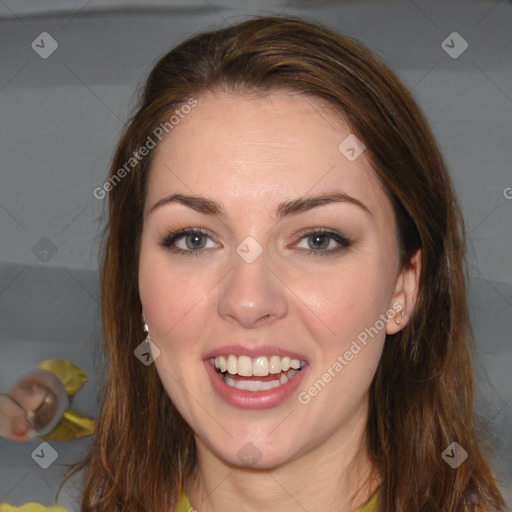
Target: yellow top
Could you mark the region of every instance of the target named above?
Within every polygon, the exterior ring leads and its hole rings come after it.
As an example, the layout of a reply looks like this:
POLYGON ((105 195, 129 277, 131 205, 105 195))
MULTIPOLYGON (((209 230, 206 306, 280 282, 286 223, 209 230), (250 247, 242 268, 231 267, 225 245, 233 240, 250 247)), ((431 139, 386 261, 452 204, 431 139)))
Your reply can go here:
MULTIPOLYGON (((0 503, 0 512, 69 512, 64 507, 57 505, 50 507, 46 507, 38 503, 31 502, 19 507, 13 506, 6 503, 0 503)), ((197 512, 192 506, 186 493, 183 491, 180 497, 176 510, 176 512, 197 512)), ((357 512, 375 512, 378 495, 377 492, 371 500, 361 507, 357 512)))
POLYGON ((23 505, 19 507, 10 505, 6 503, 0 503, 0 512, 68 512, 65 508, 59 505, 57 505, 50 507, 46 507, 40 504, 34 502, 30 502, 23 505))
MULTIPOLYGON (((187 495, 183 490, 175 512, 197 512, 192 506, 187 495)), ((378 493, 376 493, 371 500, 357 510, 356 512, 375 512, 378 497, 378 493)))

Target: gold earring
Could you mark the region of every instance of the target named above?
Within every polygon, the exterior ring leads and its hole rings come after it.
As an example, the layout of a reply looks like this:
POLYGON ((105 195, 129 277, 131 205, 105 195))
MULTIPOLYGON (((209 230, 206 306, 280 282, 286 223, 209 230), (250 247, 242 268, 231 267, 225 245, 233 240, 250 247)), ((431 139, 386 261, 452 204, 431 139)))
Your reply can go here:
POLYGON ((148 342, 150 341, 149 328, 147 323, 145 321, 144 324, 143 328, 145 335, 145 339, 144 341, 148 342))
MULTIPOLYGON (((402 309, 401 311, 401 318, 405 320, 406 315, 405 310, 402 309)), ((397 319, 396 317, 395 321, 399 326, 402 323, 399 315, 398 317, 397 315, 397 319)))

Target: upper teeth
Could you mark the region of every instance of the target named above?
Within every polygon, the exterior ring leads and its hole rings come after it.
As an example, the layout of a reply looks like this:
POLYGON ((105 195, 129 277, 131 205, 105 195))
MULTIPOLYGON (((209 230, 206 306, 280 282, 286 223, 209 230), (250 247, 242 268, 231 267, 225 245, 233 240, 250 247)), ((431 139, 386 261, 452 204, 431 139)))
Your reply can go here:
POLYGON ((227 356, 217 356, 214 361, 215 367, 219 369, 223 372, 227 371, 231 374, 236 374, 249 377, 254 376, 266 376, 269 374, 277 374, 282 371, 286 371, 290 369, 298 369, 305 365, 305 361, 288 357, 282 357, 275 355, 270 357, 270 359, 265 356, 260 356, 253 359, 247 356, 240 356, 231 355, 227 356))

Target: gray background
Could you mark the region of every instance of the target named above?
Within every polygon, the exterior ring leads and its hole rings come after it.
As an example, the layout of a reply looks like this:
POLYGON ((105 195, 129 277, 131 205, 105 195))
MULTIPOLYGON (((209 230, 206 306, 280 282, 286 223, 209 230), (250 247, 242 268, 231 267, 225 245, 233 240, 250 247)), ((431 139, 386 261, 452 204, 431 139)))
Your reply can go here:
MULTIPOLYGON (((98 277, 98 245, 105 204, 93 196, 93 189, 103 184, 122 125, 131 113, 137 88, 160 56, 191 34, 237 21, 248 15, 281 12, 309 16, 363 41, 400 75, 425 111, 451 171, 462 204, 469 236, 470 305, 476 340, 475 362, 478 374, 477 410, 493 433, 485 434, 494 455, 495 472, 507 485, 503 490, 512 511, 512 264, 512 148, 512 4, 508 1, 445 1, 321 2, 177 1, 98 1, 2 0, 0 4, 0 392, 7 392, 14 382, 46 358, 60 357, 73 361, 88 373, 90 380, 72 402, 77 411, 93 416, 98 415, 98 347, 100 343, 98 277), (59 43, 56 52, 44 60, 30 46, 41 32, 47 32, 59 43), (440 45, 454 31, 470 45, 458 58, 452 58, 440 45)), ((0 439, 0 500, 17 505, 32 501, 52 505, 57 485, 68 467, 86 453, 91 438, 51 443, 59 458, 47 469, 41 469, 30 456, 41 441, 17 445, 0 439)), ((76 476, 61 496, 61 503, 74 510, 80 483, 76 476)))

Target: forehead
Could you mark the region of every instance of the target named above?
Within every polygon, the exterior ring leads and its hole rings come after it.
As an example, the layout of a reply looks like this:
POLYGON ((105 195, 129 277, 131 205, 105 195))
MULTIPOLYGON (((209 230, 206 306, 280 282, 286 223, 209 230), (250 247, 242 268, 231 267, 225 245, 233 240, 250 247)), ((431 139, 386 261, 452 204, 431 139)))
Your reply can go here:
POLYGON ((276 91, 261 98, 248 94, 234 95, 218 92, 207 92, 197 98, 198 103, 163 139, 156 148, 149 177, 146 202, 148 208, 162 197, 173 192, 201 194, 228 205, 232 202, 236 207, 270 209, 281 200, 340 190, 361 200, 378 216, 388 217, 391 206, 374 171, 371 167, 364 150, 355 160, 349 160, 338 146, 349 136, 354 137, 349 126, 340 115, 336 114, 320 99, 283 91, 276 91))

